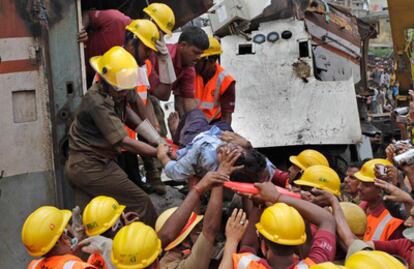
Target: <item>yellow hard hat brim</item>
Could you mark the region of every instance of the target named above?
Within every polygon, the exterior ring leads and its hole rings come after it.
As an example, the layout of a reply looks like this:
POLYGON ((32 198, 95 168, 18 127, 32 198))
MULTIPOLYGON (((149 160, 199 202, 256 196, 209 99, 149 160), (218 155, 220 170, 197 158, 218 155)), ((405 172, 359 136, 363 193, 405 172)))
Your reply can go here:
POLYGON ((102 75, 102 68, 100 64, 100 60, 102 56, 95 56, 90 58, 89 62, 92 68, 100 75, 102 75))
POLYGON ((299 180, 294 181, 294 184, 301 186, 304 186, 316 188, 323 190, 324 190, 333 194, 336 196, 337 196, 341 195, 340 191, 332 191, 332 190, 327 188, 324 186, 311 183, 305 180, 303 180, 299 179, 299 180))
POLYGON ((131 28, 129 24, 125 29, 133 33, 145 46, 151 49, 156 52, 158 52, 158 50, 153 43, 150 42, 140 34, 137 34, 133 31, 135 30, 131 28))
POLYGON ((305 170, 305 168, 299 161, 297 157, 298 156, 290 156, 289 159, 290 162, 298 167, 302 170, 305 170))
POLYGON ((119 205, 119 206, 115 216, 112 218, 110 222, 109 222, 105 225, 101 226, 100 229, 92 230, 85 229, 85 232, 87 236, 92 236, 99 235, 103 233, 113 226, 121 215, 122 213, 126 207, 125 205, 119 205))
POLYGON ((211 53, 202 53, 200 56, 200 58, 211 56, 217 55, 221 55, 222 54, 222 50, 219 51, 221 52, 211 53))
POLYGON ((360 172, 356 172, 354 175, 354 177, 358 179, 358 180, 363 182, 374 183, 375 181, 376 180, 370 177, 368 177, 364 175, 359 171, 360 172))
POLYGON ((194 222, 180 235, 173 241, 164 248, 165 251, 168 251, 172 249, 182 243, 185 239, 203 218, 203 215, 197 215, 197 216, 194 222))
POLYGON ((50 251, 55 245, 57 241, 58 241, 69 222, 72 216, 72 212, 68 210, 61 210, 61 211, 63 214, 63 219, 61 227, 59 227, 57 235, 53 238, 49 244, 43 248, 38 252, 32 252, 28 250, 28 252, 31 256, 35 257, 39 257, 44 255, 50 251))

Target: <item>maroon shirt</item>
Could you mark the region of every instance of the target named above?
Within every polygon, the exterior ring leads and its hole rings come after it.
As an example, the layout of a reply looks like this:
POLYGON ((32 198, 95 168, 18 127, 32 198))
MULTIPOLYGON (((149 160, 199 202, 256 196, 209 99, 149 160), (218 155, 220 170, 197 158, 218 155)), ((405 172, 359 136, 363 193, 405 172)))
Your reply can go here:
POLYGON ((414 247, 414 243, 407 239, 396 239, 398 240, 380 241, 373 241, 376 250, 378 250, 386 252, 392 255, 397 255, 403 258, 410 264, 411 264, 412 254, 414 247))
POLYGON ((92 56, 103 55, 107 51, 114 46, 122 46, 125 38, 125 27, 131 22, 131 18, 130 18, 119 11, 114 9, 107 10, 97 10, 89 11, 88 39, 85 45, 85 56, 88 78, 93 78, 95 71, 90 67, 89 60, 92 56))
POLYGON ((285 188, 286 188, 287 185, 289 180, 289 173, 278 169, 275 169, 275 172, 273 176, 272 181, 275 185, 285 188))
MULTIPOLYGON (((172 86, 172 90, 174 95, 183 97, 184 98, 194 98, 195 94, 194 84, 195 76, 195 70, 193 66, 188 66, 186 67, 182 66, 182 62, 180 54, 177 51, 178 44, 166 44, 169 51, 174 67, 177 79, 172 86)), ((150 80, 151 88, 156 88, 159 80, 158 73, 158 66, 156 58, 154 53, 152 53, 150 58, 155 70, 154 74, 151 75, 150 80)))
MULTIPOLYGON (((318 230, 315 235, 313 239, 311 248, 307 258, 311 259, 314 263, 319 264, 317 263, 322 263, 334 260, 336 252, 336 235, 328 231, 322 230, 318 230)), ((249 247, 244 246, 240 249, 240 253, 248 252, 257 255, 256 251, 249 247)), ((299 259, 295 259, 295 262, 287 268, 290 269, 295 267, 300 261, 299 259)), ((266 260, 261 259, 260 261, 263 265, 271 267, 266 260)))

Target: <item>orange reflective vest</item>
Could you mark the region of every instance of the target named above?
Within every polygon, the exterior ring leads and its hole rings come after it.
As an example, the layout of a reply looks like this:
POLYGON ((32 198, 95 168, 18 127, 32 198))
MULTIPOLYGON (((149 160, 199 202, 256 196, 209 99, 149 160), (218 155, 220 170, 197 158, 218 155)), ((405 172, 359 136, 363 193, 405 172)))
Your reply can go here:
POLYGON ((382 213, 377 217, 371 214, 367 214, 367 227, 364 236, 364 241, 379 240, 383 241, 388 240, 395 231, 403 222, 403 220, 393 217, 387 209, 384 209, 382 213))
POLYGON ((305 259, 300 261, 294 268, 295 269, 308 269, 313 265, 315 265, 315 261, 314 263, 313 260, 309 258, 305 258, 305 259))
POLYGON ((196 73, 195 82, 195 98, 197 103, 197 107, 202 110, 204 114, 209 121, 220 118, 221 114, 220 98, 234 81, 234 79, 229 75, 226 72, 217 62, 216 65, 216 71, 213 77, 204 85, 204 82, 202 76, 196 73))
POLYGON ((236 269, 268 269, 266 266, 259 262, 261 258, 251 253, 236 253, 232 255, 233 263, 233 268, 236 269))
MULTIPOLYGON (((140 97, 144 104, 145 105, 147 105, 148 99, 148 90, 146 86, 142 85, 135 88, 136 92, 140 97)), ((135 140, 137 137, 135 132, 125 125, 124 127, 129 137, 135 140)), ((147 73, 148 77, 149 77, 152 71, 152 65, 151 61, 147 59, 146 61, 145 59, 145 64, 147 68, 147 73)), ((98 82, 99 80, 99 76, 97 75, 95 75, 93 83, 94 82, 98 82)))
POLYGON ((102 256, 97 253, 94 253, 90 255, 87 261, 87 263, 88 263, 94 266, 98 269, 106 269, 105 261, 102 256))
POLYGON ((33 260, 28 266, 27 269, 83 269, 97 269, 92 265, 84 262, 79 258, 73 255, 67 254, 67 255, 48 257, 50 258, 42 258, 37 260, 33 260))

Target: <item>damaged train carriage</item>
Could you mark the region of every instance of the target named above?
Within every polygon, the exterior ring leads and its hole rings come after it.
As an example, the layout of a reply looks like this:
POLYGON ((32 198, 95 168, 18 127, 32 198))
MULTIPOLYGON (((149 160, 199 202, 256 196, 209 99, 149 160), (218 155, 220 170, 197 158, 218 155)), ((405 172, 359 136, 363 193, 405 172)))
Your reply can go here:
POLYGON ((249 138, 254 145, 260 148, 278 163, 287 159, 288 155, 294 154, 302 150, 304 146, 316 148, 329 156, 331 165, 341 168, 351 159, 365 158, 368 153, 361 152, 358 145, 362 140, 355 85, 362 89, 366 87, 365 68, 366 50, 369 38, 376 32, 371 26, 362 22, 342 8, 319 1, 310 2, 289 0, 279 1, 255 1, 254 5, 248 1, 225 0, 213 7, 209 14, 213 32, 221 37, 223 52, 221 62, 228 72, 233 75, 237 82, 236 109, 233 118, 233 128, 249 138))

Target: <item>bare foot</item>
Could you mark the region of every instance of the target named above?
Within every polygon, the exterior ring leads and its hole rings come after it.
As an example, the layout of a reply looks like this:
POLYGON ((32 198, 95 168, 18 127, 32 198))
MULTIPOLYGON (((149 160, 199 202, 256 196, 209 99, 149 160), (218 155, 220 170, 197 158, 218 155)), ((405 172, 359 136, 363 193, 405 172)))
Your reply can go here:
POLYGON ((173 112, 168 116, 167 123, 168 121, 168 126, 172 137, 173 137, 177 129, 179 122, 179 116, 177 112, 173 112))

